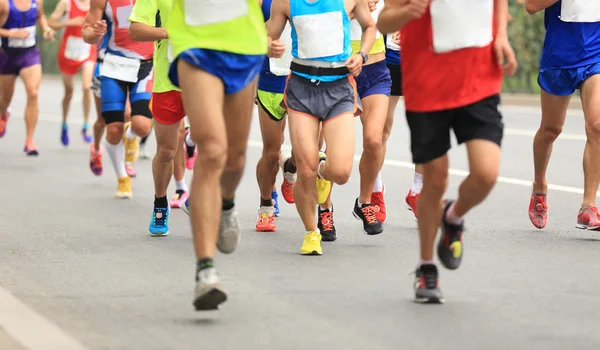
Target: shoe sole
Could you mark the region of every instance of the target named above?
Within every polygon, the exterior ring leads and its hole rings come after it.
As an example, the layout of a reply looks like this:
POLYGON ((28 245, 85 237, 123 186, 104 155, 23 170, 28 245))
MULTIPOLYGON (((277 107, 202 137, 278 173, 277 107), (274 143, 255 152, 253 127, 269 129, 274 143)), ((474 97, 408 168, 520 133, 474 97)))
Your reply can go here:
POLYGON ((164 237, 169 235, 169 231, 165 232, 167 233, 154 233, 150 232, 150 236, 153 237, 164 237))
POLYGON ((118 199, 132 199, 133 195, 131 194, 116 194, 115 198, 116 197, 118 199))
MULTIPOLYGON (((368 235, 371 236, 379 235, 379 234, 383 233, 383 228, 380 232, 374 233, 369 233, 363 228, 363 232, 368 235)), ((358 220, 362 222, 362 219, 356 214, 354 210, 352 210, 352 213, 354 217, 358 220)))
POLYGON ((316 251, 312 251, 311 253, 307 253, 301 252, 301 255, 306 256, 321 256, 322 254, 322 252, 320 253, 316 251))
POLYGON ((445 299, 444 298, 428 297, 423 297, 421 298, 415 297, 414 301, 415 303, 424 304, 441 304, 445 303, 445 299))
POLYGON ((227 300, 227 296, 224 292, 217 288, 213 288, 206 293, 200 296, 195 298, 193 304, 196 310, 197 311, 201 311, 218 310, 220 305, 227 300))
POLYGON ((576 227, 578 229, 594 231, 600 231, 600 226, 590 226, 583 224, 576 224, 575 228, 576 227))
POLYGON ((276 232, 276 229, 262 229, 256 228, 256 232, 276 232))

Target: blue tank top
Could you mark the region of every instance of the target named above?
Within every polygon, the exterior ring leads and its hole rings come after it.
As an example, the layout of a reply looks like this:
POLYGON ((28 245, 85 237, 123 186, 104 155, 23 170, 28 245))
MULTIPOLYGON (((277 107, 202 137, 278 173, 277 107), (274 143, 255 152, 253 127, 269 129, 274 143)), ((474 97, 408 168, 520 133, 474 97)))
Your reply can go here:
POLYGON ((36 34, 36 24, 38 16, 38 8, 36 0, 32 0, 31 7, 26 11, 20 11, 15 5, 13 0, 9 0, 9 13, 6 22, 2 27, 4 29, 27 29, 30 33, 29 37, 25 39, 19 39, 2 37, 2 48, 10 50, 11 49, 26 49, 35 47, 37 41, 36 34))
MULTIPOLYGON (((278 76, 274 74, 270 71, 270 64, 268 58, 264 60, 262 68, 259 76, 258 85, 258 89, 262 91, 274 93, 283 93, 285 89, 287 76, 278 76)), ((263 0, 262 5, 261 5, 264 18, 265 22, 269 20, 270 16, 270 11, 272 0, 263 0)))
MULTIPOLYGON (((329 13, 341 12, 342 16, 343 32, 343 52, 332 56, 312 58, 308 58, 308 60, 331 62, 341 62, 346 60, 352 55, 351 36, 351 22, 347 15, 343 0, 318 0, 311 2, 304 0, 290 0, 290 13, 292 32, 292 56, 298 59, 298 40, 295 22, 295 18, 301 16, 331 14, 329 13)), ((317 76, 294 72, 294 74, 313 80, 317 80, 325 82, 332 82, 346 77, 349 75, 325 76, 317 76)), ((327 30, 322 30, 321 35, 325 36, 327 30)), ((324 29, 328 27, 323 26, 324 29)))
POLYGON ((384 35, 384 41, 386 45, 386 64, 391 65, 400 65, 401 60, 400 55, 400 51, 394 50, 387 47, 387 35, 384 35))
POLYGON ((559 1, 545 10, 545 20, 546 33, 541 55, 540 64, 540 68, 559 68, 563 69, 581 67, 596 63, 600 63, 600 22, 577 23, 573 22, 565 22, 560 19, 562 0, 559 1))

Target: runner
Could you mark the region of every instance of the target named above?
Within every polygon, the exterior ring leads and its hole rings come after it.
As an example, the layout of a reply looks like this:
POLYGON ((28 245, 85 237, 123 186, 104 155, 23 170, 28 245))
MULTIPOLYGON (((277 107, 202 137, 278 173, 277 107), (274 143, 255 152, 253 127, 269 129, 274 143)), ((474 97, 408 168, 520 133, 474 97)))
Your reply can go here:
POLYGON ((538 83, 541 89, 541 105, 542 115, 541 124, 534 138, 534 165, 535 173, 529 208, 529 216, 533 225, 540 229, 545 227, 548 219, 547 188, 546 172, 554 142, 561 132, 571 96, 579 88, 584 114, 587 139, 583 156, 584 187, 583 200, 576 219, 576 227, 580 229, 600 230, 600 216, 595 202, 600 176, 600 164, 597 160, 600 153, 600 112, 598 108, 600 95, 600 2, 580 0, 568 1, 541 1, 526 1, 526 9, 531 15, 544 9, 546 33, 541 55, 538 83))
POLYGON ((194 305, 197 310, 216 309, 227 297, 221 284, 214 264, 215 246, 223 253, 233 253, 237 247, 240 236, 240 227, 234 205, 234 196, 244 171, 245 156, 256 88, 256 79, 267 51, 266 32, 260 8, 255 0, 236 0, 224 2, 181 0, 174 0, 174 5, 167 26, 175 60, 171 66, 170 77, 172 82, 182 90, 183 103, 191 126, 191 136, 198 148, 198 156, 195 163, 190 197, 183 208, 192 210, 191 220, 197 260, 196 285, 194 305))
POLYGON ((155 49, 154 54, 155 76, 150 107, 154 120, 154 128, 157 144, 156 152, 152 164, 155 191, 153 211, 149 227, 150 235, 155 236, 166 236, 170 232, 168 227, 170 210, 169 202, 167 198, 167 189, 173 173, 173 166, 177 150, 183 148, 180 142, 180 133, 183 133, 183 121, 185 114, 179 90, 171 84, 168 77, 169 69, 169 43, 167 30, 162 25, 168 21, 173 4, 173 0, 148 0, 136 2, 129 17, 130 24, 129 33, 132 40, 143 42, 155 42, 155 49))
POLYGON ((423 164, 423 187, 417 203, 421 261, 416 269, 415 301, 436 303, 444 301, 438 282, 438 273, 433 257, 436 234, 441 220, 442 234, 437 249, 439 258, 445 267, 453 270, 459 267, 464 252, 462 241, 464 227, 463 216, 471 209, 484 200, 494 186, 498 175, 503 128, 502 117, 499 111, 503 68, 506 75, 514 75, 517 65, 507 34, 508 0, 489 0, 474 2, 467 0, 449 2, 437 1, 431 3, 427 0, 412 0, 408 3, 401 1, 388 1, 379 18, 378 27, 382 33, 393 33, 401 28, 403 89, 408 123, 411 131, 411 148, 414 164, 423 164), (448 179, 448 155, 451 128, 459 143, 466 143, 470 173, 460 186, 458 200, 446 200, 443 212, 440 203, 446 190, 448 179))
MULTIPOLYGON (((257 99, 259 119, 263 144, 262 155, 256 166, 256 176, 260 191, 260 205, 255 231, 264 232, 268 231, 272 232, 276 231, 275 218, 278 214, 277 192, 274 187, 279 168, 281 146, 284 140, 285 120, 286 112, 281 106, 286 83, 286 77, 290 74, 289 66, 291 59, 291 54, 279 59, 265 59, 258 81, 257 99)), ((265 22, 269 21, 272 0, 260 1, 265 22)), ((291 29, 287 23, 282 38, 286 45, 286 53, 291 49, 291 29)), ((287 177, 293 185, 295 178, 295 172, 291 178, 287 177)))
POLYGON ((304 255, 322 255, 321 235, 314 219, 316 205, 325 203, 330 193, 331 183, 343 184, 347 182, 352 168, 354 149, 354 116, 361 113, 354 76, 358 76, 368 57, 364 52, 369 52, 374 43, 376 32, 375 24, 365 1, 350 1, 347 10, 343 0, 310 3, 304 2, 288 2, 284 0, 273 0, 268 30, 270 43, 269 57, 280 57, 285 51, 285 46, 280 39, 288 19, 292 25, 292 35, 293 43, 291 71, 284 95, 284 100, 289 116, 291 139, 298 175, 294 191, 294 199, 305 228, 305 236, 300 252, 304 255), (357 18, 362 30, 361 46, 358 53, 352 54, 350 16, 357 18), (322 124, 324 140, 327 144, 328 157, 319 150, 319 130, 322 124))
MULTIPOLYGON (((383 135, 383 144, 384 160, 387 149, 387 140, 389 139, 393 125, 395 112, 402 92, 402 73, 400 67, 401 56, 400 51, 400 32, 396 31, 385 36, 386 42, 386 56, 387 66, 390 72, 392 82, 391 89, 391 93, 383 135)), ((384 223, 387 219, 387 213, 384 196, 385 189, 382 179, 382 171, 380 170, 377 176, 371 199, 371 202, 375 209, 375 212, 380 222, 384 223)), ((413 212, 416 220, 417 216, 417 200, 422 187, 422 165, 418 164, 415 167, 412 186, 405 198, 405 204, 407 209, 413 212)))
POLYGON ((182 208, 189 196, 188 188, 185 179, 185 169, 193 170, 193 166, 195 161, 195 147, 190 147, 185 144, 185 139, 188 132, 189 134, 189 126, 186 126, 185 117, 181 122, 179 137, 179 144, 173 162, 173 176, 176 186, 176 191, 169 204, 171 208, 182 208))
POLYGON ((54 30, 65 29, 61 41, 57 58, 59 69, 62 75, 65 93, 62 103, 63 120, 61 135, 61 141, 64 146, 69 146, 69 137, 67 120, 74 89, 73 75, 81 71, 83 92, 83 115, 84 123, 82 129, 82 135, 84 142, 89 143, 93 140, 88 133, 88 123, 92 100, 91 84, 96 58, 96 46, 84 43, 81 33, 87 12, 90 5, 90 0, 60 0, 48 20, 49 24, 54 30))
POLYGON ((14 92, 16 79, 19 75, 24 83, 27 95, 27 104, 25 110, 26 135, 24 151, 28 156, 38 156, 38 150, 34 142, 33 138, 39 115, 38 91, 42 75, 42 69, 40 61, 40 51, 37 46, 36 29, 36 22, 42 28, 45 40, 54 40, 54 31, 48 24, 43 9, 43 0, 0 0, 0 92, 0 137, 4 136, 9 115, 9 108, 14 92))
POLYGON ((128 31, 129 26, 128 17, 136 0, 95 0, 91 4, 82 33, 85 41, 91 44, 96 44, 106 34, 109 38, 106 52, 100 72, 101 82, 102 115, 107 125, 106 148, 117 174, 118 182, 116 198, 132 198, 131 180, 129 176, 135 176, 132 166, 136 159, 139 151, 138 137, 147 135, 150 131, 152 115, 149 108, 149 102, 153 81, 153 73, 152 58, 154 47, 153 43, 136 43, 130 39, 128 31), (127 99, 131 103, 132 115, 130 123, 125 124, 125 111, 127 99), (129 174, 126 165, 130 168, 129 174))

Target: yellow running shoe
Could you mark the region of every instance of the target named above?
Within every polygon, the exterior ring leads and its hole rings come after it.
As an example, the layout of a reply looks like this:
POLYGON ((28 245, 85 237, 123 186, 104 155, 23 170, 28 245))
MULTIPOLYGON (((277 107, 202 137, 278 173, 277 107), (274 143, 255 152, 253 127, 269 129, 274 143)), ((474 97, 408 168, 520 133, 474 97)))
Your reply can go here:
POLYGON ((320 243, 322 236, 318 231, 314 231, 309 233, 305 234, 303 244, 300 250, 302 255, 322 255, 322 248, 320 243))
POLYGON ((124 176, 126 177, 119 178, 118 181, 118 189, 117 187, 116 197, 119 199, 131 199, 132 197, 132 193, 131 180, 129 176, 124 176))
MULTIPOLYGON (((331 183, 329 180, 323 179, 318 176, 317 175, 316 184, 318 196, 318 204, 322 204, 326 202, 326 201, 329 196, 331 189, 331 183)), ((319 152, 319 165, 321 161, 326 159, 326 157, 325 153, 321 152, 319 152)))
POLYGON ((126 138, 127 131, 131 126, 131 122, 125 123, 124 130, 123 139, 126 153, 125 160, 126 164, 133 165, 137 160, 139 156, 139 138, 137 137, 130 139, 126 138))

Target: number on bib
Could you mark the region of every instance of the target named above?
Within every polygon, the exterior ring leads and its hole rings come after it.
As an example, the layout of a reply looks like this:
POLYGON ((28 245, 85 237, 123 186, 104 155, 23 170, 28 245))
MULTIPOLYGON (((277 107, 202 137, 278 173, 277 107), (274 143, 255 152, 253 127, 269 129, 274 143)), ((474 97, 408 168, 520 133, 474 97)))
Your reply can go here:
POLYGON ((433 0, 430 6, 430 11, 432 24, 434 52, 439 53, 443 53, 470 47, 484 47, 490 44, 493 39, 493 0, 433 0))
POLYGON ((596 0, 562 0, 561 7, 561 12, 560 19, 564 22, 600 22, 600 1, 596 0))
POLYGON ((249 14, 248 0, 184 0, 184 10, 186 23, 191 26, 201 26, 229 21, 249 14))
POLYGON ((91 45, 84 42, 83 38, 69 36, 66 41, 66 45, 64 54, 65 58, 74 61, 80 62, 85 60, 89 58, 91 45))
POLYGON ((289 21, 284 28, 280 38, 284 44, 286 49, 281 58, 269 58, 270 71, 274 74, 278 76, 286 76, 290 74, 290 65, 293 58, 291 52, 292 46, 291 31, 291 27, 289 21))
POLYGON ((106 53, 103 63, 100 69, 100 75, 122 81, 136 83, 138 80, 138 75, 140 67, 140 60, 118 56, 108 53, 106 53))
POLYGON ((344 37, 342 15, 340 11, 311 15, 294 16, 292 20, 296 29, 298 45, 298 58, 305 59, 320 58, 338 55, 344 53, 344 37))
POLYGON ((11 31, 24 30, 28 31, 28 35, 25 39, 15 38, 8 38, 8 48, 29 48, 35 46, 36 42, 36 25, 24 28, 11 29, 11 31))

